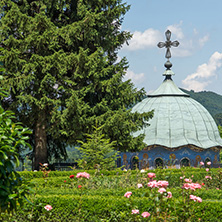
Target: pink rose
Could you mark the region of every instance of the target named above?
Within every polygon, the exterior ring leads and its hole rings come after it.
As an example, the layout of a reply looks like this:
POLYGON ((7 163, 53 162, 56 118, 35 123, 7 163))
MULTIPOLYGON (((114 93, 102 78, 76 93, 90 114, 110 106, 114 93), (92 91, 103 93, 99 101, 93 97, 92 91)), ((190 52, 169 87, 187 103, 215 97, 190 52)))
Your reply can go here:
POLYGON ((162 193, 166 192, 166 189, 164 188, 159 188, 158 192, 162 194, 162 193))
POLYGON ((190 199, 195 201, 196 203, 196 201, 200 203, 201 201, 202 203, 202 199, 199 197, 192 195, 190 195, 190 199))
POLYGON ((191 191, 192 190, 201 189, 201 185, 197 183, 191 183, 190 186, 191 191))
POLYGON ((171 192, 167 192, 168 195, 167 198, 172 198, 172 193, 171 192))
POLYGON ((209 168, 206 168, 207 173, 209 170, 209 168))
POLYGON ((129 198, 132 194, 132 192, 128 191, 130 192, 126 192, 124 195, 124 197, 129 198))
POLYGON ((154 188, 158 187, 158 185, 156 181, 157 180, 155 180, 150 182, 146 185, 149 187, 154 188))
POLYGON ((193 181, 190 179, 185 178, 184 181, 188 183, 191 183, 193 181))
POLYGON ((88 173, 84 172, 79 172, 78 174, 77 172, 76 178, 81 178, 81 177, 89 179, 90 175, 88 173))
POLYGON ((201 161, 200 164, 202 167, 204 164, 204 162, 201 161))
POLYGON ((141 214, 143 218, 146 218, 150 216, 150 213, 146 212, 144 212, 141 214))
POLYGON ((186 189, 190 189, 190 184, 188 183, 184 183, 182 188, 186 189))
POLYGON ((168 181, 161 181, 161 180, 157 182, 159 188, 160 187, 167 187, 169 185, 168 181))
POLYGON ((156 177, 155 173, 149 173, 147 174, 149 178, 155 178, 156 177))
POLYGON ((139 188, 142 188, 144 186, 141 184, 137 184, 138 189, 139 188))
POLYGON ((211 165, 211 164, 210 160, 208 163, 207 161, 207 165, 211 165))
POLYGON ((212 179, 212 177, 210 176, 205 176, 206 179, 212 179))
POLYGON ((203 201, 202 200, 200 197, 196 197, 196 199, 199 203, 203 201))
POLYGON ((183 179, 182 175, 180 178, 181 179, 183 179))
POLYGON ((135 210, 137 209, 131 211, 133 212, 130 214, 139 214, 139 210, 135 210))
POLYGON ((185 183, 182 188, 186 189, 197 190, 195 189, 200 189, 201 187, 201 185, 197 183, 185 183))
POLYGON ((44 208, 48 211, 52 210, 52 206, 50 205, 46 205, 44 208))
POLYGON ((190 195, 190 199, 193 200, 197 199, 196 198, 196 196, 192 195, 190 195))

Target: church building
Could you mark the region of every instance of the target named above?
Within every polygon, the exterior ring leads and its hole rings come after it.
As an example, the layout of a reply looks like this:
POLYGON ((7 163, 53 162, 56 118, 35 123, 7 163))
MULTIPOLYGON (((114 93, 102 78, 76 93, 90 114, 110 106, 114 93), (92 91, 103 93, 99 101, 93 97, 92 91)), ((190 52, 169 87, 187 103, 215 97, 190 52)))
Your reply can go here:
POLYGON ((174 74, 171 69, 172 65, 170 61, 171 55, 170 49, 173 45, 175 47, 179 45, 178 41, 171 42, 171 33, 168 29, 165 34, 167 41, 158 43, 158 48, 167 47, 166 55, 167 61, 165 64, 166 69, 164 73, 165 79, 159 87, 146 98, 137 104, 132 108, 132 112, 140 112, 138 113, 148 112, 154 110, 154 117, 148 121, 150 125, 135 133, 134 136, 138 136, 140 134, 145 134, 144 142, 148 145, 141 151, 133 153, 128 152, 120 154, 119 165, 123 166, 127 169, 131 168, 148 169, 152 169, 158 167, 168 167, 179 168, 183 166, 198 166, 200 162, 211 162, 213 167, 217 166, 219 159, 219 153, 222 146, 222 140, 219 134, 218 128, 214 120, 207 110, 203 106, 181 90, 176 86, 172 79, 174 74))

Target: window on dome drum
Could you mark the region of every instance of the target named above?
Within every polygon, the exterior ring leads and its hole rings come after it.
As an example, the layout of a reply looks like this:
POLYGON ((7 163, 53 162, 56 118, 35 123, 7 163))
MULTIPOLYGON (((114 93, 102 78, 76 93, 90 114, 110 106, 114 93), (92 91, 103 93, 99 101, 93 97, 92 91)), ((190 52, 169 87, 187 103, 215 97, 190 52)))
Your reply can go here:
POLYGON ((190 160, 189 159, 185 157, 186 158, 183 158, 180 162, 181 167, 185 167, 190 166, 190 160))
POLYGON ((133 158, 132 156, 131 162, 132 166, 132 170, 136 170, 135 169, 139 168, 139 157, 138 156, 134 156, 133 158))
POLYGON ((117 166, 118 168, 121 167, 121 157, 118 157, 117 160, 117 166))
POLYGON ((204 162, 205 167, 209 168, 211 166, 206 164, 208 163, 206 162, 211 162, 211 159, 208 157, 207 157, 204 162))
POLYGON ((155 168, 163 168, 164 166, 163 159, 161 158, 156 158, 155 161, 155 168))

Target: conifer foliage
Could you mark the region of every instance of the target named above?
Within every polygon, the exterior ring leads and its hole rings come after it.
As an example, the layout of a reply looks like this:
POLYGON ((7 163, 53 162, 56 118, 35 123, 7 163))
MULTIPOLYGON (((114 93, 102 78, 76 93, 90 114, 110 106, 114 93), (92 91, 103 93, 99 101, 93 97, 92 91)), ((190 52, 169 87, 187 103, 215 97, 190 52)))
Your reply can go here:
POLYGON ((38 169, 40 163, 46 163, 51 156, 65 156, 64 144, 76 144, 78 140, 84 140, 84 133, 92 133, 96 120, 100 126, 104 124, 103 133, 112 141, 117 141, 116 145, 118 150, 138 150, 144 147, 142 135, 133 139, 131 132, 143 127, 145 121, 151 117, 152 113, 138 114, 132 114, 128 108, 146 96, 144 90, 137 90, 130 81, 122 81, 128 66, 125 57, 117 63, 117 52, 126 41, 130 39, 130 33, 120 30, 124 15, 129 10, 129 6, 120 0, 6 0, 1 0, 0 5, 1 18, 0 23, 0 40, 4 56, 3 62, 6 70, 4 80, 0 83, 6 87, 10 93, 9 97, 3 101, 3 106, 14 111, 19 120, 33 131, 34 163, 34 169, 38 169))
POLYGON ((97 170, 104 169, 102 170, 107 169, 109 170, 114 168, 115 166, 115 162, 117 159, 118 151, 115 150, 115 141, 110 142, 110 139, 106 139, 104 134, 102 132, 102 128, 105 126, 99 126, 101 127, 93 126, 94 130, 92 134, 86 134, 86 141, 77 141, 80 143, 80 147, 76 148, 82 153, 82 158, 78 160, 78 166, 82 167, 84 169, 99 169, 97 170))

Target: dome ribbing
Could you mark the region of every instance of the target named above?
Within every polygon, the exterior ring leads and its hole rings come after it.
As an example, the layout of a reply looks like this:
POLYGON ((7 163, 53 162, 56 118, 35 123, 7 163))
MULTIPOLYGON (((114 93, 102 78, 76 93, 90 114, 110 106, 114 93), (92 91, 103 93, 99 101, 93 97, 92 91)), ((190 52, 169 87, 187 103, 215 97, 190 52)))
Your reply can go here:
POLYGON ((217 126, 214 120, 207 110, 199 103, 193 99, 189 97, 189 95, 180 90, 174 83, 171 78, 166 78, 157 90, 152 93, 145 99, 133 107, 132 112, 140 112, 138 113, 148 112, 154 109, 154 117, 147 122, 151 125, 135 133, 134 132, 134 137, 144 132, 145 136, 144 141, 148 147, 158 145, 169 148, 178 148, 187 145, 191 145, 199 148, 206 149, 214 147, 222 146, 222 140, 220 137, 217 126))

